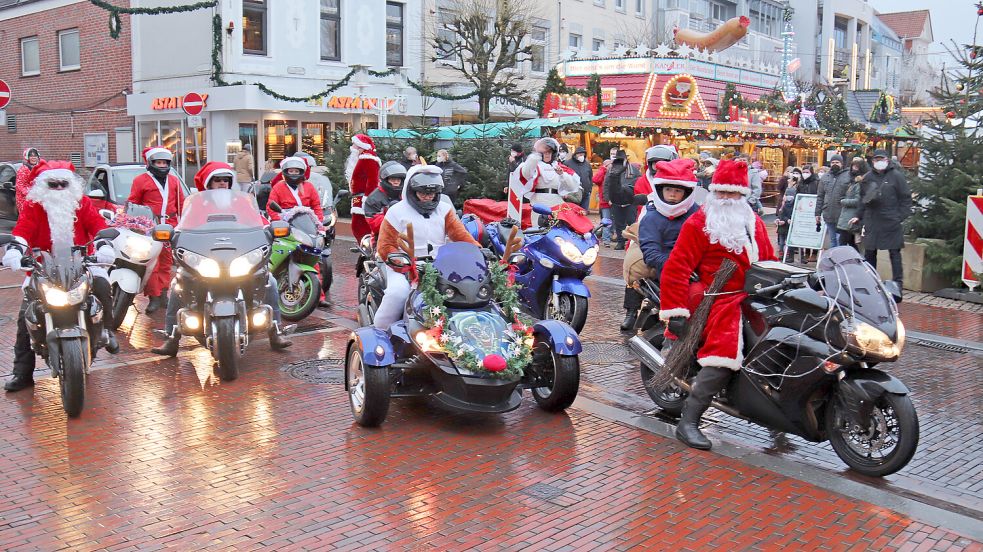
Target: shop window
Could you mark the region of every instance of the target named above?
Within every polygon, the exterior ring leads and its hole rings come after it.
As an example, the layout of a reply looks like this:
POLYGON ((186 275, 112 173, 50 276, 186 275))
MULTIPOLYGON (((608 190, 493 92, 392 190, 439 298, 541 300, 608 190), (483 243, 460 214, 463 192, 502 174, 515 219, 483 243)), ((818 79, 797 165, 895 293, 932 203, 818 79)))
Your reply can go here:
POLYGON ((386 7, 386 47, 387 65, 390 66, 398 67, 403 65, 403 33, 404 5, 396 2, 387 2, 386 7))
POLYGON ((268 120, 264 121, 265 147, 264 151, 265 155, 265 159, 274 161, 277 164, 286 157, 291 156, 298 151, 297 136, 297 126, 295 121, 268 120))
POLYGON ((326 149, 327 135, 326 130, 330 130, 330 123, 310 122, 303 123, 301 138, 301 151, 312 155, 315 159, 318 165, 324 165, 324 158, 326 149))
POLYGON ((341 44, 340 40, 341 28, 341 9, 340 4, 341 0, 321 0, 320 3, 320 59, 330 61, 340 61, 341 57, 341 44))
POLYGON ((80 69, 80 35, 78 29, 71 29, 58 32, 60 71, 68 71, 80 69))
POLYGON ((40 75, 39 43, 37 36, 22 38, 20 42, 21 50, 22 76, 40 75))
POLYGON ((245 54, 262 55, 267 55, 267 20, 268 4, 266 0, 243 0, 243 19, 242 23, 243 35, 243 50, 245 54))

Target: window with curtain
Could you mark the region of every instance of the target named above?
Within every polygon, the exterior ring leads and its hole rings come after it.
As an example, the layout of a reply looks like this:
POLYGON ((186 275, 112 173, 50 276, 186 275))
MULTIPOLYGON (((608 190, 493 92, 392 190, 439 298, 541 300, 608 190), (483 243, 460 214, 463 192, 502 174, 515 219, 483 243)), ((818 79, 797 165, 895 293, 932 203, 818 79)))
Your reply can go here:
POLYGON ((388 66, 398 67, 403 65, 403 34, 404 4, 396 2, 387 2, 386 7, 386 57, 388 66))
POLYGON ((78 28, 61 31, 58 33, 60 70, 65 71, 75 70, 80 68, 80 36, 78 28))
POLYGON ((22 38, 20 42, 21 50, 22 72, 22 76, 40 75, 39 45, 37 36, 22 38))
POLYGON ((262 55, 267 55, 267 18, 268 4, 266 0, 243 0, 242 5, 243 14, 242 18, 243 52, 247 54, 262 55))
POLYGON ((340 38, 341 30, 341 0, 320 0, 320 59, 330 61, 340 61, 341 57, 341 42, 340 38))

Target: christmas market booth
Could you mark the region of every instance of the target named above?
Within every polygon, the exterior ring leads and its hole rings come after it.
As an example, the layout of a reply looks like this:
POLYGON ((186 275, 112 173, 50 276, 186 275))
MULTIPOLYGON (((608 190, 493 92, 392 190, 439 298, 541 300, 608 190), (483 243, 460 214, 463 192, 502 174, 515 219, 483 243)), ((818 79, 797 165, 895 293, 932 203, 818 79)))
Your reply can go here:
POLYGON ((561 63, 548 81, 542 97, 543 116, 604 113, 607 119, 593 123, 601 133, 562 133, 557 137, 573 146, 584 145, 597 163, 606 157, 611 147, 623 147, 634 162, 643 162, 645 149, 656 144, 673 144, 684 157, 697 157, 704 152, 717 159, 728 153, 745 153, 762 164, 769 174, 765 192, 777 187, 777 180, 787 166, 819 161, 829 142, 816 123, 814 112, 801 109, 801 98, 793 96, 789 102, 779 90, 781 70, 778 66, 746 67, 748 62, 681 47, 660 46, 653 57, 629 57, 570 60, 561 63))

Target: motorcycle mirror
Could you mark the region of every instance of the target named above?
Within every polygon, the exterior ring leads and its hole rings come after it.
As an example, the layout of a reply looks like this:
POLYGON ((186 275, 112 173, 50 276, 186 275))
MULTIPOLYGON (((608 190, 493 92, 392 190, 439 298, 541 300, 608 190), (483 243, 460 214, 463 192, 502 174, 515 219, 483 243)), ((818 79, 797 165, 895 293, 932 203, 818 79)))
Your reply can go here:
POLYGON ((267 205, 268 210, 269 210, 276 213, 282 213, 282 208, 274 201, 269 201, 267 205))
POLYGON ((170 241, 173 235, 173 227, 169 224, 159 224, 154 227, 152 234, 155 241, 164 242, 170 241))
POLYGON ((342 189, 337 192, 336 196, 336 200, 346 198, 351 196, 351 192, 346 189, 342 189))
POLYGON ((633 206, 643 206, 648 203, 648 199, 647 195, 643 194, 635 194, 633 201, 633 206))
MULTIPOLYGON (((290 232, 290 228, 289 223, 281 220, 272 222, 270 227, 274 238, 279 238, 286 237, 290 232)), ((275 202, 271 202, 271 205, 276 207, 275 212, 279 212, 279 206, 275 202)))
POLYGON ((412 261, 408 254, 395 252, 388 255, 386 259, 386 263, 390 266, 394 268, 402 268, 410 264, 412 261))
POLYGON ((887 280, 882 282, 883 286, 887 292, 893 299, 897 303, 902 303, 902 292, 900 287, 896 281, 891 280, 887 280))
POLYGON ((533 204, 531 207, 534 212, 540 215, 547 216, 552 214, 552 210, 550 207, 543 204, 533 204))
POLYGON ((509 264, 514 265, 523 264, 526 260, 526 256, 522 252, 511 254, 508 260, 509 264))
POLYGON ((0 246, 5 246, 15 241, 14 237, 10 234, 0 234, 0 246))
POLYGON ((88 198, 101 200, 105 199, 105 192, 102 190, 98 188, 91 190, 86 194, 88 198))
POLYGON ((108 228, 100 230, 95 237, 103 239, 110 240, 114 239, 119 236, 120 232, 117 228, 108 228))
POLYGON ((114 212, 108 209, 100 209, 99 212, 102 217, 108 222, 108 221, 112 221, 114 217, 114 212))
POLYGON ((829 304, 828 299, 812 289, 808 288, 800 288, 786 292, 783 297, 785 303, 791 308, 807 314, 816 315, 825 314, 829 308, 829 304))

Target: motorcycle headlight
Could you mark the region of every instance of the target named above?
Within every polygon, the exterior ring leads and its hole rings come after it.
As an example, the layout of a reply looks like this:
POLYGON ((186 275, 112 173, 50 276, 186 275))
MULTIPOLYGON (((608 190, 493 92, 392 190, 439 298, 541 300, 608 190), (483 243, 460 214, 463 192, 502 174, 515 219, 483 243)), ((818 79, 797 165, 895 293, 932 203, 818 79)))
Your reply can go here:
POLYGON ((121 252, 130 259, 140 262, 147 261, 151 255, 153 243, 152 239, 146 236, 138 235, 135 234, 127 237, 121 252))
POLYGON ((583 255, 576 245, 560 237, 555 237, 554 241, 560 249, 561 253, 570 261, 576 263, 581 263, 583 260, 583 255))
POLYGON ((313 238, 305 232, 304 232, 295 228, 291 230, 291 236, 301 244, 308 247, 313 247, 313 238))
POLYGON ((249 252, 234 259, 229 266, 229 276, 235 278, 245 276, 251 273, 257 264, 258 264, 264 259, 263 248, 258 248, 249 252))
POLYGON ((198 272, 202 277, 209 278, 218 278, 220 275, 220 266, 216 260, 188 251, 183 252, 183 261, 191 268, 198 272))
POLYGON ((898 342, 891 340, 885 333, 871 325, 854 319, 850 319, 842 324, 842 331, 849 348, 863 356, 867 356, 882 360, 892 360, 898 357, 904 344, 904 332, 903 325, 898 320, 898 342))
POLYGON ((83 281, 67 292, 54 285, 47 283, 42 284, 42 289, 44 293, 45 303, 52 307, 62 307, 70 305, 76 305, 82 302, 86 295, 88 282, 83 281))
POLYGON ((583 254, 582 259, 583 257, 582 264, 589 266, 594 264, 596 260, 598 253, 598 246, 592 246, 586 250, 583 254))

